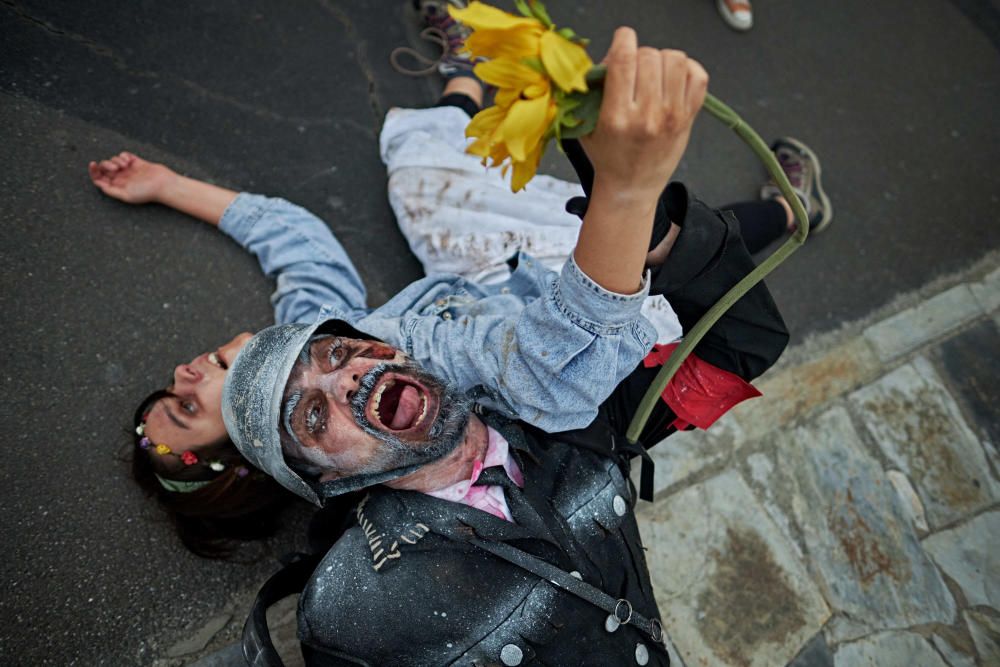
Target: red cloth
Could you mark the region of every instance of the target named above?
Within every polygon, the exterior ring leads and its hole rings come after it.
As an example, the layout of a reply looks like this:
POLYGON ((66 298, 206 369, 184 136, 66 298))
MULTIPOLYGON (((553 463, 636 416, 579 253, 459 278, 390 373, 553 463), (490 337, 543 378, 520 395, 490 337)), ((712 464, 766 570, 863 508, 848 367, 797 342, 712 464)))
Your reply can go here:
MULTIPOLYGON (((691 354, 687 357, 662 393, 662 398, 678 418, 671 424, 680 431, 692 425, 705 430, 733 407, 746 399, 760 396, 761 392, 735 374, 719 368, 691 354)), ((663 365, 679 344, 675 343, 667 345, 656 345, 643 361, 646 368, 663 365)))

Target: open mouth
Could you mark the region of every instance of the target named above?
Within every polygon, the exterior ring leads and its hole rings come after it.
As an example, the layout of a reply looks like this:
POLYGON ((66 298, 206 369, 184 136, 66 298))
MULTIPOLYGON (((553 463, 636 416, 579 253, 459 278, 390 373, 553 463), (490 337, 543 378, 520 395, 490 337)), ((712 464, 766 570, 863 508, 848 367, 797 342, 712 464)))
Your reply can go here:
POLYGON ((373 393, 368 406, 369 418, 374 417, 373 422, 388 430, 398 433, 420 431, 432 424, 437 411, 437 402, 425 387, 407 378, 393 374, 385 374, 373 393))
POLYGON ((209 362, 218 367, 224 370, 228 369, 228 365, 222 357, 216 351, 208 354, 207 358, 209 362))

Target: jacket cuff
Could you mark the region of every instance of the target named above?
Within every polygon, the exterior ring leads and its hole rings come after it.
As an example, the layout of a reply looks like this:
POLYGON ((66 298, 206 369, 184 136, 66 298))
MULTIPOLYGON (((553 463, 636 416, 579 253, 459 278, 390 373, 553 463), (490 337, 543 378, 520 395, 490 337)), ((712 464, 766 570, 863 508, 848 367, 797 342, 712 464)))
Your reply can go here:
POLYGON ((579 268, 572 253, 563 267, 553 294, 557 306, 565 316, 583 328, 597 335, 613 334, 627 326, 633 325, 640 316, 641 307, 649 291, 650 276, 648 270, 644 273, 639 290, 633 294, 622 294, 610 291, 596 283, 579 268))
POLYGON ((242 192, 226 208, 219 222, 218 228, 241 245, 245 247, 254 226, 270 206, 270 198, 262 195, 242 192))

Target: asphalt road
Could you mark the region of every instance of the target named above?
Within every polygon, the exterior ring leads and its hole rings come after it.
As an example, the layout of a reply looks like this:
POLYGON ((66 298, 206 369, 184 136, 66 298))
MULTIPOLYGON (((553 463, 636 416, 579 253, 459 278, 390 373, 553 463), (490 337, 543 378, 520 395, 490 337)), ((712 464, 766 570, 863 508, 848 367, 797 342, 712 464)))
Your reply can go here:
MULTIPOLYGON (((286 532, 233 563, 208 563, 186 553, 157 513, 130 483, 121 457, 135 400, 164 383, 171 367, 225 341, 233 333, 270 324, 269 285, 251 257, 215 231, 158 207, 133 208, 104 198, 86 180, 86 161, 127 149, 229 187, 286 197, 324 217, 355 258, 376 306, 420 273, 388 210, 376 134, 389 107, 432 104, 437 83, 400 77, 388 67, 387 53, 417 32, 404 22, 403 0, 299 1, 228 0, 199 3, 0 1, 0 218, 6 234, 0 253, 4 401, 0 410, 0 582, 0 664, 148 664, 202 620, 220 612, 243 616, 246 597, 301 532, 304 511, 292 512, 286 532)), ((700 59, 712 75, 711 88, 768 138, 790 133, 818 151, 837 214, 831 230, 802 248, 769 282, 796 340, 859 318, 936 277, 963 269, 1000 245, 995 209, 1000 193, 995 109, 1000 107, 999 11, 993 1, 758 0, 753 32, 739 35, 723 27, 710 0, 549 1, 554 18, 593 38, 592 55, 601 55, 616 24, 637 24, 643 42, 680 47, 700 59)), ((720 203, 754 197, 763 175, 754 157, 728 130, 708 118, 700 121, 679 174, 707 201, 720 203)), ((556 153, 545 164, 559 176, 571 173, 556 153)))

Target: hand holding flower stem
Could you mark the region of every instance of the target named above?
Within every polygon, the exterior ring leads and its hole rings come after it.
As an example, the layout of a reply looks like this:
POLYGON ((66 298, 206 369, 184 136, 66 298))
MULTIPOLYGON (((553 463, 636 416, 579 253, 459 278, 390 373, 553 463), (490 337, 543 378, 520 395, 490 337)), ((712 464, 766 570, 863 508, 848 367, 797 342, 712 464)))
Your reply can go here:
POLYGON ((580 140, 594 166, 595 176, 593 191, 574 255, 578 265, 590 278, 610 291, 629 294, 637 291, 641 282, 657 202, 686 148, 693 123, 703 103, 709 77, 701 65, 679 51, 638 48, 636 32, 630 28, 618 28, 605 60, 608 70, 601 107, 595 130, 580 140))

